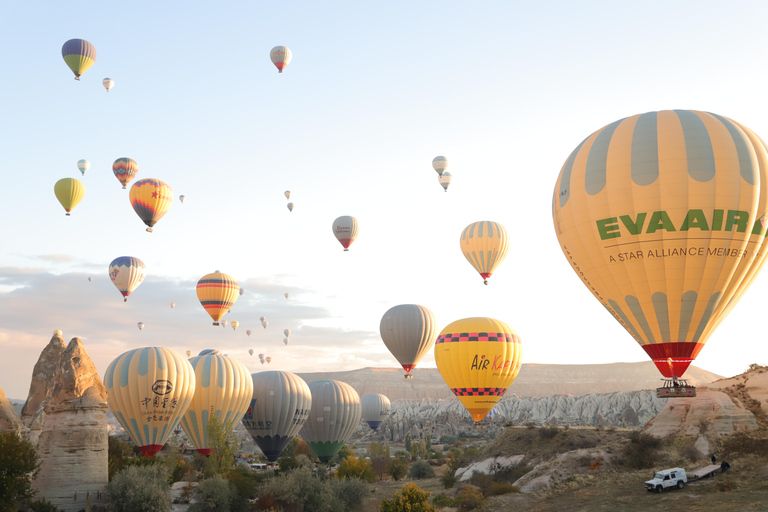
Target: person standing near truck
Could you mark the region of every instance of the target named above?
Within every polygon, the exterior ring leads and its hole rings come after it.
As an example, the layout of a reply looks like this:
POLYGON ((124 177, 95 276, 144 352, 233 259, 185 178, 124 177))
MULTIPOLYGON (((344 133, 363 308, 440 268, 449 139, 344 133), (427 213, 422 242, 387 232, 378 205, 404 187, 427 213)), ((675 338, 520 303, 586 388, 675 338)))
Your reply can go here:
POLYGON ((716 464, 716 460, 717 460, 714 454, 712 454, 711 459, 712 465, 715 465, 716 464))

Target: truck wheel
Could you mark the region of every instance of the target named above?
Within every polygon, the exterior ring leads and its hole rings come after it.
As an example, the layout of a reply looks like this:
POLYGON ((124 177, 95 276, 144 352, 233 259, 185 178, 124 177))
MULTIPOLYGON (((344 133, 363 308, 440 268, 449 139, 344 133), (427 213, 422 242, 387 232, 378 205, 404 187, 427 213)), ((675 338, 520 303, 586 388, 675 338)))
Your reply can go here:
POLYGON ((663 491, 663 487, 660 485, 659 484, 656 488, 656 490, 658 493, 662 493, 663 491))
POLYGON ((683 489, 684 485, 685 485, 683 481, 681 480, 679 480, 677 484, 678 489, 683 489))

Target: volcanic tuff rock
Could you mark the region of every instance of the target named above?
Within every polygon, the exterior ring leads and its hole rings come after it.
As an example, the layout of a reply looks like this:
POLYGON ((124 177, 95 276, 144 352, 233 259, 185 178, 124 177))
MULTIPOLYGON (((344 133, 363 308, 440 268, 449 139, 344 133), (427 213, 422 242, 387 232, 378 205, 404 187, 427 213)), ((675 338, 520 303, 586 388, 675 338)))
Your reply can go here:
POLYGON ((54 374, 58 366, 65 344, 60 330, 55 330, 48 345, 43 349, 37 362, 34 367, 27 400, 22 409, 21 419, 25 427, 29 430, 28 435, 29 439, 34 445, 37 441, 43 426, 45 414, 41 407, 53 385, 54 374))
POLYGON ((95 499, 108 483, 108 436, 106 414, 107 391, 100 378, 97 369, 85 351, 79 338, 73 338, 62 354, 54 374, 52 386, 44 403, 45 420, 38 444, 38 453, 41 463, 41 470, 32 485, 40 494, 66 512, 81 510, 85 508, 88 492, 95 499))
POLYGON ((1 387, 0 390, 0 432, 5 431, 9 431, 20 432, 23 426, 21 420, 14 410, 11 404, 7 398, 1 387))

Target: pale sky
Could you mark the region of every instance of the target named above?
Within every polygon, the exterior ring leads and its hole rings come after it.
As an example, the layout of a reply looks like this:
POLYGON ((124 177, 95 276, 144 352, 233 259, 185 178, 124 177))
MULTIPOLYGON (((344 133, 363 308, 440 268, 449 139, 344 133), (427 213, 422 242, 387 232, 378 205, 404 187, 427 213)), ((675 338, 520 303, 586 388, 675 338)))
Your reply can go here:
MULTIPOLYGON (((523 338, 525 363, 581 364, 647 360, 644 352, 587 290, 562 256, 551 221, 551 197, 557 176, 568 155, 587 135, 615 120, 642 112, 674 108, 704 110, 727 116, 768 138, 765 18, 768 10, 765 2, 452 2, 443 0, 412 2, 176 2, 2 3, 0 29, 6 50, 0 88, 3 116, 0 125, 5 184, 0 190, 3 242, 0 246, 0 385, 11 398, 26 398, 33 365, 55 329, 63 329, 65 341, 79 335, 102 375, 111 360, 128 349, 156 345, 183 351, 216 348, 243 361, 253 372, 265 369, 247 349, 273 356, 272 369, 307 372, 397 365, 377 334, 381 316, 394 304, 417 303, 433 309, 440 327, 469 316, 491 316, 508 322, 523 338), (111 171, 112 161, 125 155, 139 162, 138 178, 159 178, 183 195, 149 234, 111 171), (459 252, 459 235, 465 226, 480 219, 501 222, 514 238, 512 251, 487 286, 459 252), (234 276, 246 291, 226 318, 241 322, 238 330, 215 328, 194 295, 197 279, 217 269, 234 276), (107 265, 117 256, 135 256, 146 262, 147 278, 126 304, 107 276, 107 265), (77 82, 61 57, 61 44, 74 37, 89 40, 99 53, 95 65, 77 82), (68 176, 83 180, 85 199, 68 218, 52 192, 55 181, 68 176), (331 232, 332 221, 340 215, 354 215, 361 223, 360 237, 345 254, 331 232), (454 180, 446 194, 439 185, 430 160, 445 154, 454 180), (269 50, 278 44, 290 47, 294 59, 281 75, 270 62, 269 50), (90 159, 92 168, 81 178, 75 162, 90 159), (100 83, 106 76, 116 81, 108 94, 100 83), (293 212, 286 210, 285 190, 292 190, 293 212), (292 329, 290 345, 282 345, 284 328, 292 329), (257 321, 263 314, 270 323, 265 331, 257 321)), ((725 376, 740 373, 750 362, 768 363, 768 347, 760 333, 768 280, 763 274, 711 338, 694 365, 725 376)), ((435 367, 431 353, 420 366, 435 367)))

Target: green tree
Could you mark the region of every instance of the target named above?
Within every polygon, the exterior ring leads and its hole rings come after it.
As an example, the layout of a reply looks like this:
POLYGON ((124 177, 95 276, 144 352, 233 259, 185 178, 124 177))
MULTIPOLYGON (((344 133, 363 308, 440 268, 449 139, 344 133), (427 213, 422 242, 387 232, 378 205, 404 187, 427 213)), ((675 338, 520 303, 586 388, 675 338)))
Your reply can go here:
POLYGON ((396 481, 398 481, 406 476, 408 472, 409 465, 408 461, 402 458, 395 458, 390 461, 389 468, 389 473, 392 478, 396 481))
POLYGON ((430 464, 424 460, 418 460, 412 464, 408 474, 409 477, 415 479, 420 479, 433 478, 435 474, 434 470, 430 464))
POLYGON ((431 435, 428 435, 426 439, 426 449, 428 453, 432 451, 432 448, 431 435))
POLYGON ((313 475, 313 471, 309 468, 302 467, 288 473, 276 477, 269 480, 260 496, 259 503, 271 508, 265 510, 288 510, 300 512, 333 512, 344 509, 335 497, 329 481, 324 481, 313 475))
POLYGON ((389 443, 387 443, 385 449, 385 454, 387 459, 390 459, 391 457, 390 448, 391 448, 389 443))
POLYGON ((405 450, 409 455, 411 452, 411 444, 412 444, 410 432, 406 434, 405 441, 405 450))
POLYGON ((431 494, 423 490, 411 482, 403 486, 400 493, 395 492, 393 500, 384 499, 381 503, 380 508, 380 512, 435 512, 434 506, 429 504, 428 500, 431 494))
POLYGON ((189 506, 189 512, 230 512, 231 508, 230 505, 235 495, 229 482, 220 475, 217 474, 210 478, 201 481, 194 492, 195 502, 189 506))
POLYGON ((15 510, 16 503, 32 499, 36 493, 31 487, 31 481, 37 474, 39 470, 38 456, 35 447, 28 441, 22 438, 14 432, 0 432, 0 510, 15 510))
POLYGON ((165 466, 158 464, 146 466, 129 466, 116 474, 106 488, 105 499, 113 512, 167 512, 172 504, 170 488, 167 483, 168 479, 168 471, 165 466))
POLYGON ((386 457, 385 450, 383 444, 379 442, 371 442, 366 449, 367 456, 372 459, 375 457, 386 457))
POLYGON ((293 457, 294 451, 298 445, 302 440, 302 439, 298 437, 294 437, 288 444, 281 454, 282 457, 293 457))
POLYGON ((374 482, 375 476, 371 462, 364 459, 360 459, 353 455, 348 457, 340 463, 337 469, 336 476, 339 478, 357 478, 370 483, 374 482))
POLYGON ((355 454, 353 450, 345 444, 341 448, 334 457, 334 461, 338 463, 344 460, 350 456, 354 456, 355 454))
POLYGON ((297 438, 293 439, 299 439, 294 448, 291 455, 294 459, 300 455, 304 455, 308 457, 312 461, 317 461, 319 460, 315 454, 309 446, 304 440, 297 438))
POLYGON ((387 473, 390 459, 387 453, 388 443, 385 447, 382 443, 376 442, 372 442, 367 449, 367 453, 370 460, 373 472, 379 480, 382 480, 385 474, 387 473))
POLYGON ((227 476, 232 469, 235 463, 235 455, 237 452, 237 441, 234 431, 234 425, 230 420, 223 425, 216 414, 209 416, 208 431, 208 446, 211 450, 210 459, 212 463, 212 467, 215 472, 227 476))
POLYGON ((338 501, 343 506, 342 510, 347 511, 354 511, 361 510, 364 504, 366 497, 370 495, 370 485, 362 480, 355 478, 347 478, 343 479, 331 479, 328 481, 335 497, 338 501))

